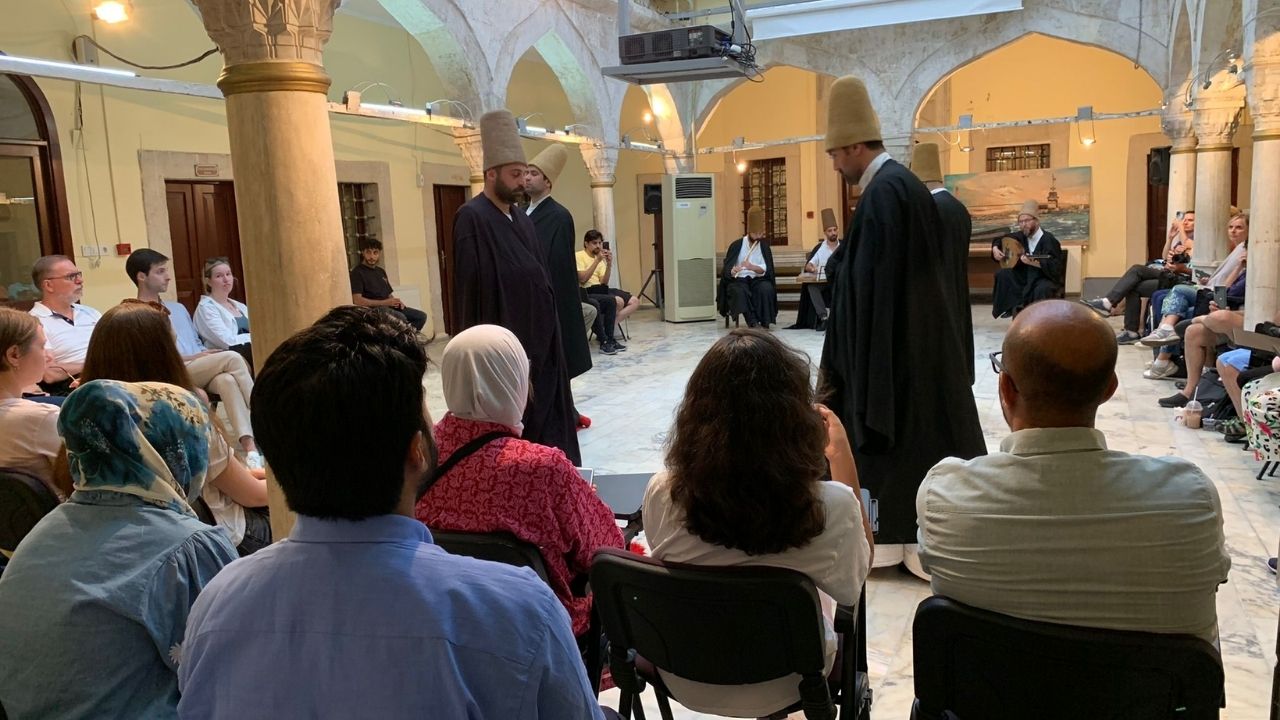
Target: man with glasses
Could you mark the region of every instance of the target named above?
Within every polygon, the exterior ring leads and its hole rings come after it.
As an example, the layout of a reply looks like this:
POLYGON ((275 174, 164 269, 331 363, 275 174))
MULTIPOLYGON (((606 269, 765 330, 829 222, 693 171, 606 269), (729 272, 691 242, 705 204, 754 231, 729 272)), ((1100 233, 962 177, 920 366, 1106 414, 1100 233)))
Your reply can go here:
POLYGON ((931 574, 932 591, 975 607, 1020 618, 1095 628, 1198 635, 1211 643, 1217 636, 1215 593, 1231 565, 1224 546, 1222 507, 1213 483, 1194 464, 1176 457, 1152 457, 1109 450, 1104 435, 1095 427, 1098 408, 1115 394, 1117 346, 1110 326, 1086 306, 1062 300, 1046 300, 1027 307, 1013 320, 1000 353, 990 355, 998 380, 1000 404, 1011 432, 995 453, 967 461, 949 458, 938 463, 925 478, 916 496, 921 562, 931 574))
POLYGON ((51 395, 65 396, 73 389, 82 368, 92 332, 101 316, 101 312, 82 304, 84 277, 70 258, 62 255, 48 255, 40 258, 33 264, 32 281, 42 294, 42 299, 35 303, 30 313, 42 322, 46 337, 46 351, 49 361, 41 387, 51 395))

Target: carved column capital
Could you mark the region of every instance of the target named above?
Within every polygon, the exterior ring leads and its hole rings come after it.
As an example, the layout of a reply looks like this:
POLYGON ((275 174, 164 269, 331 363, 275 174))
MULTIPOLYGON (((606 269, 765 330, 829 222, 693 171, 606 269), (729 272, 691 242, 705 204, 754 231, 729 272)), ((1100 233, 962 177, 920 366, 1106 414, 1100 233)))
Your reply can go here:
POLYGON ((1231 147, 1244 104, 1243 87, 1222 92, 1204 93, 1197 96, 1192 111, 1192 119, 1194 131, 1198 139, 1198 150, 1217 150, 1231 147))
POLYGON ((224 58, 224 68, 217 84, 225 95, 252 92, 291 91, 327 93, 331 81, 323 69, 322 51, 332 32, 333 15, 341 0, 192 0, 199 10, 207 33, 217 45, 224 58))
POLYGON ((590 177, 590 187, 613 187, 615 183, 615 173, 618 157, 618 150, 614 148, 605 148, 587 144, 581 144, 580 149, 590 177))
POLYGON ((1247 99, 1254 130, 1254 139, 1280 139, 1280 34, 1276 34, 1256 43, 1252 54, 1251 65, 1246 72, 1247 99))
POLYGON ((453 128, 454 142, 460 149, 471 174, 470 181, 474 184, 483 183, 484 174, 483 161, 483 149, 480 130, 472 128, 453 128))
POLYGON ((1196 136, 1192 113, 1184 108, 1180 99, 1168 100, 1161 116, 1161 127, 1164 134, 1172 141, 1172 152, 1182 152, 1194 150, 1198 140, 1196 136))

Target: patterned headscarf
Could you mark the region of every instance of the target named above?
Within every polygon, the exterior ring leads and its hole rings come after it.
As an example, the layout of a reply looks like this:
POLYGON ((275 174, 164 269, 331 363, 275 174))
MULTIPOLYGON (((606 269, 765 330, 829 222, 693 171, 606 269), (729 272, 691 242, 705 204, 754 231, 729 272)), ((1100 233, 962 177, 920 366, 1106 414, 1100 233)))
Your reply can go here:
POLYGON ((149 503, 195 517, 189 502, 200 495, 208 467, 211 426, 206 412, 196 396, 179 387, 157 382, 127 383, 110 380, 95 380, 82 385, 68 396, 59 414, 58 429, 66 444, 75 490, 104 491, 134 495, 149 503))

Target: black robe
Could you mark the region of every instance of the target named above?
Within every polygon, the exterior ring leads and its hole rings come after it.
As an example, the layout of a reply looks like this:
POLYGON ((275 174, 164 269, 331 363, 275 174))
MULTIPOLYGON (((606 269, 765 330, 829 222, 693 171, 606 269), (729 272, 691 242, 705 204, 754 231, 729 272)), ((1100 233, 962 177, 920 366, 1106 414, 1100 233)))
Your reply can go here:
MULTIPOLYGON (((764 277, 748 279, 744 282, 748 289, 746 300, 756 318, 762 323, 769 325, 776 324, 777 310, 777 302, 775 266, 770 246, 767 240, 760 240, 760 246, 765 265, 764 277)), ((743 238, 737 238, 727 249, 721 271, 717 297, 717 305, 719 313, 727 318, 733 312, 731 305, 729 285, 737 279, 732 277, 731 271, 741 253, 743 238)))
POLYGON ((971 303, 968 280, 968 259, 970 243, 972 238, 972 222, 970 214, 964 204, 948 191, 933 192, 944 233, 945 262, 951 274, 955 303, 962 343, 964 347, 970 385, 975 383, 975 354, 971 303))
MULTIPOLYGON (((1019 262, 1014 267, 1002 269, 995 274, 993 292, 993 317, 998 318, 1006 314, 1013 314, 1035 301, 1063 296, 1065 275, 1065 258, 1060 243, 1047 229, 1036 246, 1035 254, 1050 256, 1040 261, 1041 267, 1038 268, 1019 262)), ((1022 231, 1015 231, 993 240, 992 247, 999 247, 1004 236, 1014 238, 1027 248, 1027 237, 1022 231)))
POLYGON ((494 324, 507 328, 519 339, 530 361, 531 393, 523 418, 525 440, 561 449, 577 466, 581 463, 572 398, 560 338, 554 293, 544 265, 532 221, 516 206, 510 218, 481 193, 460 208, 454 221, 452 308, 455 334, 477 324, 494 324))
POLYGON ((940 459, 950 456, 968 459, 985 453, 985 443, 965 365, 953 361, 963 353, 948 268, 943 261, 945 236, 934 200, 925 186, 902 165, 890 159, 880 168, 862 194, 841 247, 820 370, 820 389, 825 401, 841 419, 850 438, 862 486, 879 502, 879 544, 917 543, 915 495, 924 476, 940 459))
MULTIPOLYGON (((800 285, 801 289, 796 322, 787 329, 816 329, 820 320, 812 301, 806 285, 800 285)), ((825 240, 819 240, 806 256, 806 265, 811 261, 825 242, 825 240)), ((831 287, 829 283, 820 290, 829 307, 831 287)), ((831 276, 829 270, 826 275, 828 280, 831 276)), ((831 261, 828 257, 828 266, 831 261)))
POLYGON ((579 285, 575 257, 576 248, 574 223, 571 213, 553 198, 548 196, 528 216, 533 222, 541 250, 541 257, 547 269, 555 296, 562 348, 566 362, 566 369, 570 378, 577 377, 592 368, 591 354, 583 321, 579 285))

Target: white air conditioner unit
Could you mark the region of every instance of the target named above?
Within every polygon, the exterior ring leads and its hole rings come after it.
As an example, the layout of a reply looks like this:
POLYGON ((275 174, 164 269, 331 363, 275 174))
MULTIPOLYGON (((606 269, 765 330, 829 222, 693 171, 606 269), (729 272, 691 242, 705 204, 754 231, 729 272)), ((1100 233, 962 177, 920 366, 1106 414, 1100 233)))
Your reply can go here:
POLYGON ((669 322, 710 321, 716 317, 715 239, 717 230, 715 206, 714 175, 688 173, 664 176, 662 184, 663 202, 664 319, 669 322))

